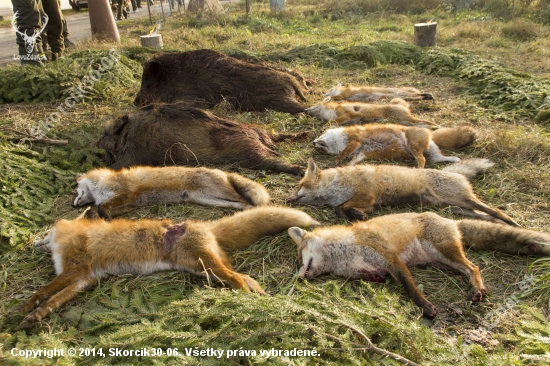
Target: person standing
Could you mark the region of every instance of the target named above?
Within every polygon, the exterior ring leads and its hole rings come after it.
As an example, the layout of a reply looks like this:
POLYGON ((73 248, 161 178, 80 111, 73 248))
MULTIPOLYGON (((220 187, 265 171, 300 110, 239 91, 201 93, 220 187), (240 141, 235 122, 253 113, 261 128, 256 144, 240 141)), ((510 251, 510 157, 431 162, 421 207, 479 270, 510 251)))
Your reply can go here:
POLYGON ((47 42, 51 51, 51 61, 54 61, 58 59, 65 48, 63 34, 63 21, 64 19, 60 7, 60 0, 41 0, 44 11, 48 16, 48 22, 46 30, 47 36, 47 42))
POLYGON ((117 0, 118 7, 117 10, 117 20, 121 20, 123 15, 126 20, 128 17, 128 13, 126 9, 127 5, 127 1, 125 0, 117 0))
POLYGON ((14 14, 14 19, 17 23, 16 42, 19 47, 19 54, 22 65, 28 64, 33 65, 41 65, 45 60, 44 51, 42 47, 42 39, 40 33, 33 37, 35 32, 39 32, 45 25, 44 20, 41 16, 41 4, 40 0, 11 0, 14 14), (27 42, 25 38, 29 39, 32 37, 35 42, 27 42))

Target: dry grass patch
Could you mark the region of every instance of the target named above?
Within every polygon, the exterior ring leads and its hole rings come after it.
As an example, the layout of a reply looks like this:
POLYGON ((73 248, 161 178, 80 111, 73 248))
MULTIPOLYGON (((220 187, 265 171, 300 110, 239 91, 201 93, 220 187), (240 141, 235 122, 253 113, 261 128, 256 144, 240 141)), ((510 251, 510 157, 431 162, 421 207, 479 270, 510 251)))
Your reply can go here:
POLYGON ((501 29, 502 34, 507 38, 517 41, 525 42, 526 41, 530 41, 540 37, 543 37, 545 33, 541 27, 541 26, 531 21, 526 19, 521 18, 509 22, 504 25, 501 29))

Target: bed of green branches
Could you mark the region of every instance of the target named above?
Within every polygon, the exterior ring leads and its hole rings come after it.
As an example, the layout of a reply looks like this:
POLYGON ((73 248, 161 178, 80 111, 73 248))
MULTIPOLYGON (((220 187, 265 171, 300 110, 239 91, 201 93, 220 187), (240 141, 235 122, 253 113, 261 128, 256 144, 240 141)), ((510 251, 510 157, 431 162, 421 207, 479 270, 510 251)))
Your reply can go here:
MULTIPOLYGON (((490 293, 485 301, 474 305, 466 301, 466 279, 431 268, 412 269, 418 285, 438 307, 439 315, 434 322, 422 320, 419 311, 395 281, 373 284, 327 276, 305 282, 296 277, 296 248, 286 233, 262 239, 249 248, 230 254, 234 268, 255 278, 271 296, 265 297, 234 291, 191 274, 169 272, 146 276, 121 276, 104 280, 49 316, 28 333, 16 329, 23 316, 15 311, 19 305, 54 277, 49 254, 32 249, 31 240, 44 234, 57 218, 73 218, 79 213, 70 207, 76 175, 103 164, 94 143, 101 134, 103 123, 128 109, 140 83, 142 62, 156 51, 137 47, 134 37, 150 28, 143 20, 120 28, 123 44, 117 67, 102 70, 101 59, 109 56, 108 44, 92 43, 41 69, 12 66, 0 70, 0 139, 0 248, 0 364, 111 364, 115 365, 216 364, 322 365, 345 364, 399 364, 391 356, 400 356, 422 365, 501 365, 544 364, 550 362, 550 323, 547 315, 550 297, 550 261, 488 252, 467 254, 480 267, 490 293), (46 146, 35 143, 17 144, 11 130, 26 132, 41 118, 48 115, 92 69, 105 75, 75 107, 46 133, 49 138, 69 139, 69 146, 46 146), (10 357, 10 349, 103 348, 106 357, 71 357, 28 359, 10 357), (178 349, 178 356, 143 357, 110 355, 108 348, 124 350, 147 348, 178 349), (317 357, 263 356, 259 350, 293 350, 316 350, 317 357), (222 357, 193 355, 193 350, 224 350, 222 357)), ((481 132, 477 143, 456 155, 490 158, 496 162, 495 170, 473 183, 482 200, 505 211, 527 227, 548 230, 550 147, 547 121, 549 81, 539 70, 518 70, 504 57, 492 61, 467 48, 454 34, 463 27, 464 14, 444 19, 441 39, 462 48, 442 47, 425 50, 411 45, 411 33, 403 30, 420 19, 414 15, 385 17, 355 8, 368 9, 366 2, 327 2, 321 10, 317 1, 294 1, 287 15, 271 15, 259 6, 266 2, 254 2, 256 13, 247 19, 238 3, 227 13, 215 17, 206 13, 177 16, 164 22, 163 38, 171 51, 210 48, 231 54, 244 53, 296 70, 318 80, 307 103, 317 103, 324 91, 338 81, 354 83, 370 82, 388 86, 410 85, 436 93, 436 102, 414 104, 415 113, 422 113, 446 125, 469 123, 481 132)), ((278 131, 311 131, 318 136, 326 126, 312 118, 268 111, 240 113, 221 103, 213 113, 241 122, 260 124, 278 131)), ((186 204, 146 207, 128 214, 128 218, 215 219, 234 211, 186 204)), ((267 186, 276 205, 294 191, 298 180, 288 175, 238 169, 235 170, 267 186)), ((310 141, 281 143, 276 147, 284 160, 303 165, 311 155, 324 167, 332 166, 334 160, 314 150, 310 141)), ((299 207, 327 225, 339 222, 330 209, 299 207)), ((378 210, 374 215, 431 208, 407 208, 378 210)), ((445 210, 432 209, 445 217, 454 217, 445 210)), ((526 42, 541 43, 545 39, 537 36, 526 42)), ((490 27, 505 27, 497 21, 490 21, 490 27)), ((491 51, 513 53, 499 46, 491 51)), ((476 27, 464 36, 476 36, 476 27)), ((492 41, 506 46, 505 38, 492 41)))

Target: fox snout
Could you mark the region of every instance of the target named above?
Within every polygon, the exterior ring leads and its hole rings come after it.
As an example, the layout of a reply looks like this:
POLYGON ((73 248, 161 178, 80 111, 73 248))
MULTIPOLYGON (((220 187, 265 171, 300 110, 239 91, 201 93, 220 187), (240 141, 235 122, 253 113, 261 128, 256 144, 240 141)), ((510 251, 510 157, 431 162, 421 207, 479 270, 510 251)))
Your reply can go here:
POLYGON ((293 202, 297 200, 297 196, 295 195, 291 196, 286 199, 286 202, 293 202))
POLYGON ((286 199, 286 202, 294 202, 305 196, 304 194, 296 194, 292 196, 291 196, 286 199))
POLYGON ((308 263, 307 266, 304 264, 303 263, 299 271, 299 275, 301 279, 311 278, 315 277, 314 272, 313 274, 311 270, 313 259, 314 258, 311 258, 308 263))

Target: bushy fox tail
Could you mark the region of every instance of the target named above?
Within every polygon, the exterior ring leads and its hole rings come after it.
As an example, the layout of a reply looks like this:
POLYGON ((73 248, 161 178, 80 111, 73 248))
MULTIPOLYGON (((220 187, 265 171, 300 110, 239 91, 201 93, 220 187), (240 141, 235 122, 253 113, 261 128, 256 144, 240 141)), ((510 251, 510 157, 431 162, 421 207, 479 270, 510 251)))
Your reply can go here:
POLYGON ((486 172, 495 164, 487 159, 473 158, 471 159, 466 159, 456 163, 449 165, 443 169, 443 171, 457 173, 463 175, 470 181, 471 181, 478 175, 486 172))
POLYGON ((460 127, 441 128, 432 132, 431 137, 434 142, 439 148, 446 149, 454 150, 459 149, 472 143, 476 138, 476 134, 475 130, 471 127, 467 126, 458 126, 460 127))
POLYGON ((459 229, 462 234, 462 240, 467 247, 472 247, 478 249, 497 250, 513 254, 519 254, 545 256, 550 256, 550 233, 545 233, 479 220, 460 220, 458 224, 459 229))
POLYGON ((270 200, 269 194, 263 185, 260 184, 249 179, 245 178, 238 174, 234 173, 228 173, 227 177, 229 182, 235 190, 240 195, 253 206, 258 206, 265 205, 269 204, 270 200))
POLYGON ((278 234, 293 226, 306 227, 319 225, 319 223, 307 214, 299 210, 283 207, 265 206, 252 208, 212 222, 210 229, 215 236, 220 246, 226 250, 233 250, 245 248, 265 236, 278 234))

